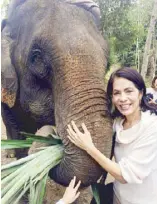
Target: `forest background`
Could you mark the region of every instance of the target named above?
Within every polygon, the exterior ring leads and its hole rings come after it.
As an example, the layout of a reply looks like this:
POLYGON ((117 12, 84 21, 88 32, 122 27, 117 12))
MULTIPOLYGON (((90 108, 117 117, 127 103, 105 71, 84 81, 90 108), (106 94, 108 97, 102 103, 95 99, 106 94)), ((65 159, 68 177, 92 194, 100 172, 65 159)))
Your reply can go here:
MULTIPOLYGON (((104 38, 108 40, 110 50, 109 55, 109 59, 107 69, 107 76, 109 76, 111 72, 118 68, 122 66, 132 67, 138 70, 142 75, 146 82, 147 86, 150 86, 152 79, 157 73, 157 0, 93 0, 99 5, 101 12, 101 27, 104 38)), ((7 18, 7 14, 8 6, 10 0, 2 0, 1 3, 1 10, 2 18, 7 18)))

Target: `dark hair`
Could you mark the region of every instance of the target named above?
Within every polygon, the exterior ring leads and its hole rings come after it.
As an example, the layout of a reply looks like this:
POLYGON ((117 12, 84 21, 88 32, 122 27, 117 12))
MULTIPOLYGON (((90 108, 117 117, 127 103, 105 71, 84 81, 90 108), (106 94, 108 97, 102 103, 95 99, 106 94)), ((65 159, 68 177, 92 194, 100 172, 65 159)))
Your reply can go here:
POLYGON ((155 113, 157 116, 157 105, 153 104, 149 104, 146 95, 146 87, 144 81, 142 77, 138 72, 138 71, 129 67, 123 67, 125 68, 121 68, 112 73, 108 82, 107 89, 107 94, 109 101, 109 103, 108 104, 111 115, 113 118, 121 116, 122 117, 124 116, 119 112, 117 108, 112 112, 112 101, 113 83, 115 78, 118 77, 124 78, 132 82, 135 86, 143 95, 141 101, 141 110, 144 112, 150 109, 151 113, 155 113))
POLYGON ((152 83, 151 87, 154 88, 155 81, 157 80, 157 76, 155 76, 152 81, 152 83))

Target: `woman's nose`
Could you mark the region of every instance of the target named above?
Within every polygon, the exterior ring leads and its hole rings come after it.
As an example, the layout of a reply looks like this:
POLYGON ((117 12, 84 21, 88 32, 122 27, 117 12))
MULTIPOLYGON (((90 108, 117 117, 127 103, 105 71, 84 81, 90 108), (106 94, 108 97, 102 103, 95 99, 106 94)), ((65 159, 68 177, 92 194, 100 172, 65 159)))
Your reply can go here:
POLYGON ((126 101, 127 99, 125 92, 124 94, 123 92, 120 96, 120 101, 126 101))

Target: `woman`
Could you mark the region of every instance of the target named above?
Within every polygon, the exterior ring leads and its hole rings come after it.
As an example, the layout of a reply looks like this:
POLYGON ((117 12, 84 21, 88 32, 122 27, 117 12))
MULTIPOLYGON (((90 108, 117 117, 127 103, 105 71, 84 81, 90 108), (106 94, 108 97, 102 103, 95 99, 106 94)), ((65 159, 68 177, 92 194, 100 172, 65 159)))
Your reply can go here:
POLYGON ((97 149, 93 143, 90 133, 83 122, 82 127, 84 133, 79 131, 74 121, 72 121, 67 130, 69 135, 69 139, 77 146, 84 150, 99 163, 99 165, 112 175, 116 179, 113 186, 114 194, 114 203, 129 204, 157 204, 157 191, 156 187, 157 179, 157 111, 154 106, 149 104, 146 99, 146 88, 143 80, 140 74, 136 70, 129 68, 121 68, 112 74, 109 80, 107 88, 107 94, 110 101, 109 107, 111 111, 111 114, 114 120, 113 131, 116 132, 116 138, 114 152, 115 162, 110 160, 97 149))
POLYGON ((152 81, 152 85, 151 88, 147 88, 147 94, 151 94, 152 96, 152 98, 149 98, 149 103, 152 103, 157 104, 157 76, 155 76, 152 81))

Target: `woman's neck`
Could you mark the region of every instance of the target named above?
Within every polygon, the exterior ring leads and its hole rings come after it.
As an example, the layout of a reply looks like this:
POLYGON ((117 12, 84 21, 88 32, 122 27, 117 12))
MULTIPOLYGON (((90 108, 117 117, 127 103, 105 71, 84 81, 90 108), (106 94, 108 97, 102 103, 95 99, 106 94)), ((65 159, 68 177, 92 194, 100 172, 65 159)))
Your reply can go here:
POLYGON ((124 129, 130 128, 136 124, 141 120, 141 111, 139 110, 135 113, 133 114, 135 115, 130 115, 126 117, 125 116, 124 124, 123 122, 124 129))

